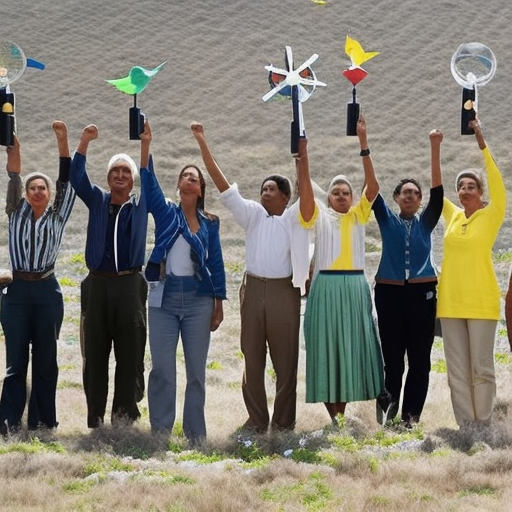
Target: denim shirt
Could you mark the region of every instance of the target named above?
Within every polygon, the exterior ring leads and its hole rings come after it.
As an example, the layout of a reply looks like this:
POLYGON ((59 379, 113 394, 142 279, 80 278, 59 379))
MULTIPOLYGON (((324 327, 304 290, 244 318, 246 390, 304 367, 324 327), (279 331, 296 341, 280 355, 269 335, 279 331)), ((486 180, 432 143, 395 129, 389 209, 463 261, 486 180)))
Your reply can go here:
POLYGON ((391 211, 380 194, 377 197, 372 206, 380 229, 382 240, 382 255, 375 278, 376 282, 395 284, 403 284, 407 281, 411 283, 420 282, 437 281, 437 276, 432 259, 432 248, 431 235, 441 215, 443 204, 443 185, 430 189, 430 198, 429 202, 422 212, 416 215, 407 222, 398 214, 391 211))
MULTIPOLYGON (((219 299, 226 299, 226 279, 223 258, 220 241, 219 227, 220 223, 218 217, 198 210, 198 219, 201 227, 195 235, 191 235, 183 212, 180 206, 173 203, 165 198, 154 173, 152 159, 150 159, 149 170, 151 195, 152 199, 151 209, 155 222, 155 244, 148 262, 160 265, 180 234, 182 234, 191 246, 191 255, 196 270, 195 277, 199 282, 197 294, 210 296, 219 299)), ((155 286, 150 286, 151 290, 155 286)))

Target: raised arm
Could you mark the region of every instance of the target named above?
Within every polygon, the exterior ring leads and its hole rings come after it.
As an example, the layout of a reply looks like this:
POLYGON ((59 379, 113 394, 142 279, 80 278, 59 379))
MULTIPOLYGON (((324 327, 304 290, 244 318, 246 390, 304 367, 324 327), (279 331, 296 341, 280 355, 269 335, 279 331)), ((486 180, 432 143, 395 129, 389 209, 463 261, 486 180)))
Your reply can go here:
POLYGON ((191 124, 192 132, 199 146, 204 164, 208 173, 211 177, 219 191, 223 192, 228 189, 230 185, 214 158, 209 148, 206 138, 203 125, 200 123, 195 122, 191 124))
POLYGON ((469 127, 473 129, 475 134, 476 139, 480 150, 484 150, 486 147, 486 143, 483 134, 480 122, 478 118, 475 118, 475 119, 469 122, 469 127))
POLYGON ((7 156, 6 169, 9 173, 14 173, 21 174, 21 159, 20 142, 16 134, 14 137, 14 143, 12 146, 8 146, 6 149, 7 156))
POLYGON ((63 218, 68 219, 75 200, 75 194, 69 182, 70 178, 71 161, 68 138, 68 132, 66 124, 60 120, 55 120, 52 124, 52 128, 54 132, 57 142, 59 157, 59 172, 56 184, 56 190, 52 208, 54 212, 62 214, 63 218))
POLYGON ((440 154, 440 150, 441 144, 443 140, 443 133, 437 129, 433 129, 429 134, 430 143, 431 151, 431 187, 434 188, 442 185, 441 164, 440 154))
POLYGON ((298 153, 296 160, 296 168, 299 192, 299 198, 300 212, 302 217, 305 222, 309 222, 314 215, 315 207, 314 193, 311 180, 309 166, 309 161, 307 149, 307 138, 299 138, 298 153))
POLYGON ((379 191, 379 184, 376 177, 371 157, 367 139, 367 131, 366 122, 363 116, 361 115, 358 120, 357 125, 357 133, 359 140, 364 173, 366 190, 365 191, 366 197, 371 203, 375 199, 379 191))
POLYGON ((146 120, 144 124, 144 132, 140 135, 141 145, 140 168, 145 168, 147 169, 149 165, 150 147, 152 139, 152 134, 150 126, 148 121, 146 120))
POLYGON ((70 153, 68 139, 68 133, 66 124, 60 120, 55 120, 52 124, 52 128, 56 137, 58 147, 59 157, 62 158, 70 158, 70 153))
POLYGON ((85 156, 86 156, 88 148, 90 142, 98 138, 99 132, 97 126, 93 124, 90 124, 85 127, 82 132, 77 149, 77 152, 85 156))
POLYGON ((14 138, 14 145, 6 147, 7 157, 6 169, 9 174, 9 181, 7 189, 6 204, 5 212, 10 216, 17 206, 22 196, 22 183, 20 175, 21 171, 21 156, 19 138, 15 135, 14 138))

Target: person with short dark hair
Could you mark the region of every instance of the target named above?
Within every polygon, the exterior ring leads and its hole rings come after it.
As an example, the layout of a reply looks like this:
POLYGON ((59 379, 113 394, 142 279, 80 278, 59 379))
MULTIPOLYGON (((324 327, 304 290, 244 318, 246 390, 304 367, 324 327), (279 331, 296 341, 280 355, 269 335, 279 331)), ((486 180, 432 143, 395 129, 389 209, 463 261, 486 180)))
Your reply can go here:
POLYGON ((206 168, 221 194, 221 201, 232 213, 236 222, 246 231, 246 270, 240 290, 241 344, 245 365, 242 387, 243 397, 249 416, 242 429, 261 433, 266 432, 269 425, 276 430, 293 430, 296 420, 296 391, 299 348, 300 308, 301 293, 305 293, 305 284, 309 272, 308 235, 301 230, 298 221, 298 205, 287 208, 291 194, 291 186, 289 180, 283 176, 274 174, 267 176, 260 187, 260 202, 244 199, 240 194, 236 184, 230 185, 210 152, 202 124, 193 123, 191 129, 199 145, 206 168), (276 391, 272 419, 269 414, 265 386, 265 372, 267 348, 276 374, 276 391))
POLYGON ((141 416, 137 404, 144 396, 144 356, 146 340, 146 314, 147 284, 141 272, 145 258, 147 225, 153 188, 151 173, 148 169, 150 139, 145 131, 141 136, 140 192, 138 188, 139 172, 135 163, 129 155, 123 153, 114 155, 110 160, 107 167, 108 191, 92 183, 86 171, 86 156, 89 144, 98 137, 98 129, 94 124, 84 127, 72 164, 70 180, 78 195, 89 209, 85 257, 89 273, 81 284, 81 301, 83 332, 82 346, 83 356, 83 381, 87 404, 87 423, 89 428, 96 428, 104 423, 109 381, 109 357, 113 345, 116 362, 114 390, 111 418, 113 424, 131 424, 141 416))
POLYGON ((503 179, 484 138, 479 120, 475 119, 469 123, 474 130, 476 141, 484 159, 489 191, 489 202, 483 201, 484 183, 479 171, 471 169, 462 171, 456 178, 456 189, 461 208, 444 197, 443 215, 446 225, 444 238, 442 266, 439 280, 437 314, 440 319, 453 409, 457 423, 462 428, 472 424, 490 424, 496 390, 494 362, 494 346, 497 323, 501 316, 500 304, 501 294, 492 259, 492 248, 505 217, 506 207, 506 192, 503 179))
POLYGON ((438 130, 432 130, 429 135, 431 150, 431 186, 429 200, 425 208, 421 209, 423 196, 420 183, 414 178, 402 178, 393 191, 393 198, 399 209, 398 213, 392 212, 380 193, 372 205, 382 238, 382 254, 376 274, 374 292, 380 338, 384 361, 385 383, 386 391, 377 400, 377 421, 382 424, 394 419, 398 412, 403 387, 401 418, 407 428, 419 422, 428 391, 431 364, 430 359, 435 327, 437 275, 432 256, 432 233, 441 215, 443 206, 443 190, 441 174, 440 150, 443 134, 438 130), (408 365, 407 376, 403 385, 406 357, 408 365))
POLYGON ((75 200, 75 193, 69 182, 71 158, 69 153, 67 127, 62 121, 54 121, 52 127, 57 139, 59 154, 59 174, 54 194, 51 178, 41 172, 34 172, 26 176, 24 182, 24 198, 21 174, 21 153, 18 137, 14 136, 14 145, 7 147, 7 170, 9 177, 6 205, 6 212, 9 218, 9 251, 12 268, 13 280, 2 293, 1 321, 6 343, 6 370, 0 402, 0 433, 5 435, 19 429, 26 403, 27 387, 27 373, 30 350, 32 354, 32 374, 27 423, 29 429, 57 427, 56 400, 56 391, 58 376, 57 353, 57 343, 63 319, 64 309, 62 293, 54 271, 54 267, 61 245, 63 233, 75 200))

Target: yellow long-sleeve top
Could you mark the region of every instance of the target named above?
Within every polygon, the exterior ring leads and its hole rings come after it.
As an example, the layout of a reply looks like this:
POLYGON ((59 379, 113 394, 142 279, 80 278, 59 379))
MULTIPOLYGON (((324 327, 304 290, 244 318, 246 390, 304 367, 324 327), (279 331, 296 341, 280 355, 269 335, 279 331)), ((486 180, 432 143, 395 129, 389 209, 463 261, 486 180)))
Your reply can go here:
POLYGON ((506 204, 506 193, 502 177, 488 147, 481 151, 484 157, 490 200, 489 204, 466 218, 463 210, 444 197, 443 216, 446 224, 443 248, 444 254, 439 282, 437 312, 437 317, 453 318, 500 320, 500 291, 492 260, 492 248, 505 216, 506 204))
POLYGON ((301 225, 307 229, 315 228, 314 277, 321 270, 345 270, 364 269, 365 263, 365 225, 371 216, 371 205, 364 192, 360 201, 351 207, 347 213, 343 214, 337 212, 321 203, 317 202, 314 216, 309 222, 305 222, 299 214, 301 225))

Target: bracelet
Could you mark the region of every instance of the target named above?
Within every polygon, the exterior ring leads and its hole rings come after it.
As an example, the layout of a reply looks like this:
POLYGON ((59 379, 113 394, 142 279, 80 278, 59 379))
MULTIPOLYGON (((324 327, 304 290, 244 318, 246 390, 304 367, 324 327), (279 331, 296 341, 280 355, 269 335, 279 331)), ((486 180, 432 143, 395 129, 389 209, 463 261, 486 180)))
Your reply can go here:
POLYGON ((370 149, 368 148, 364 149, 361 149, 360 154, 361 157, 368 156, 370 155, 370 149))

